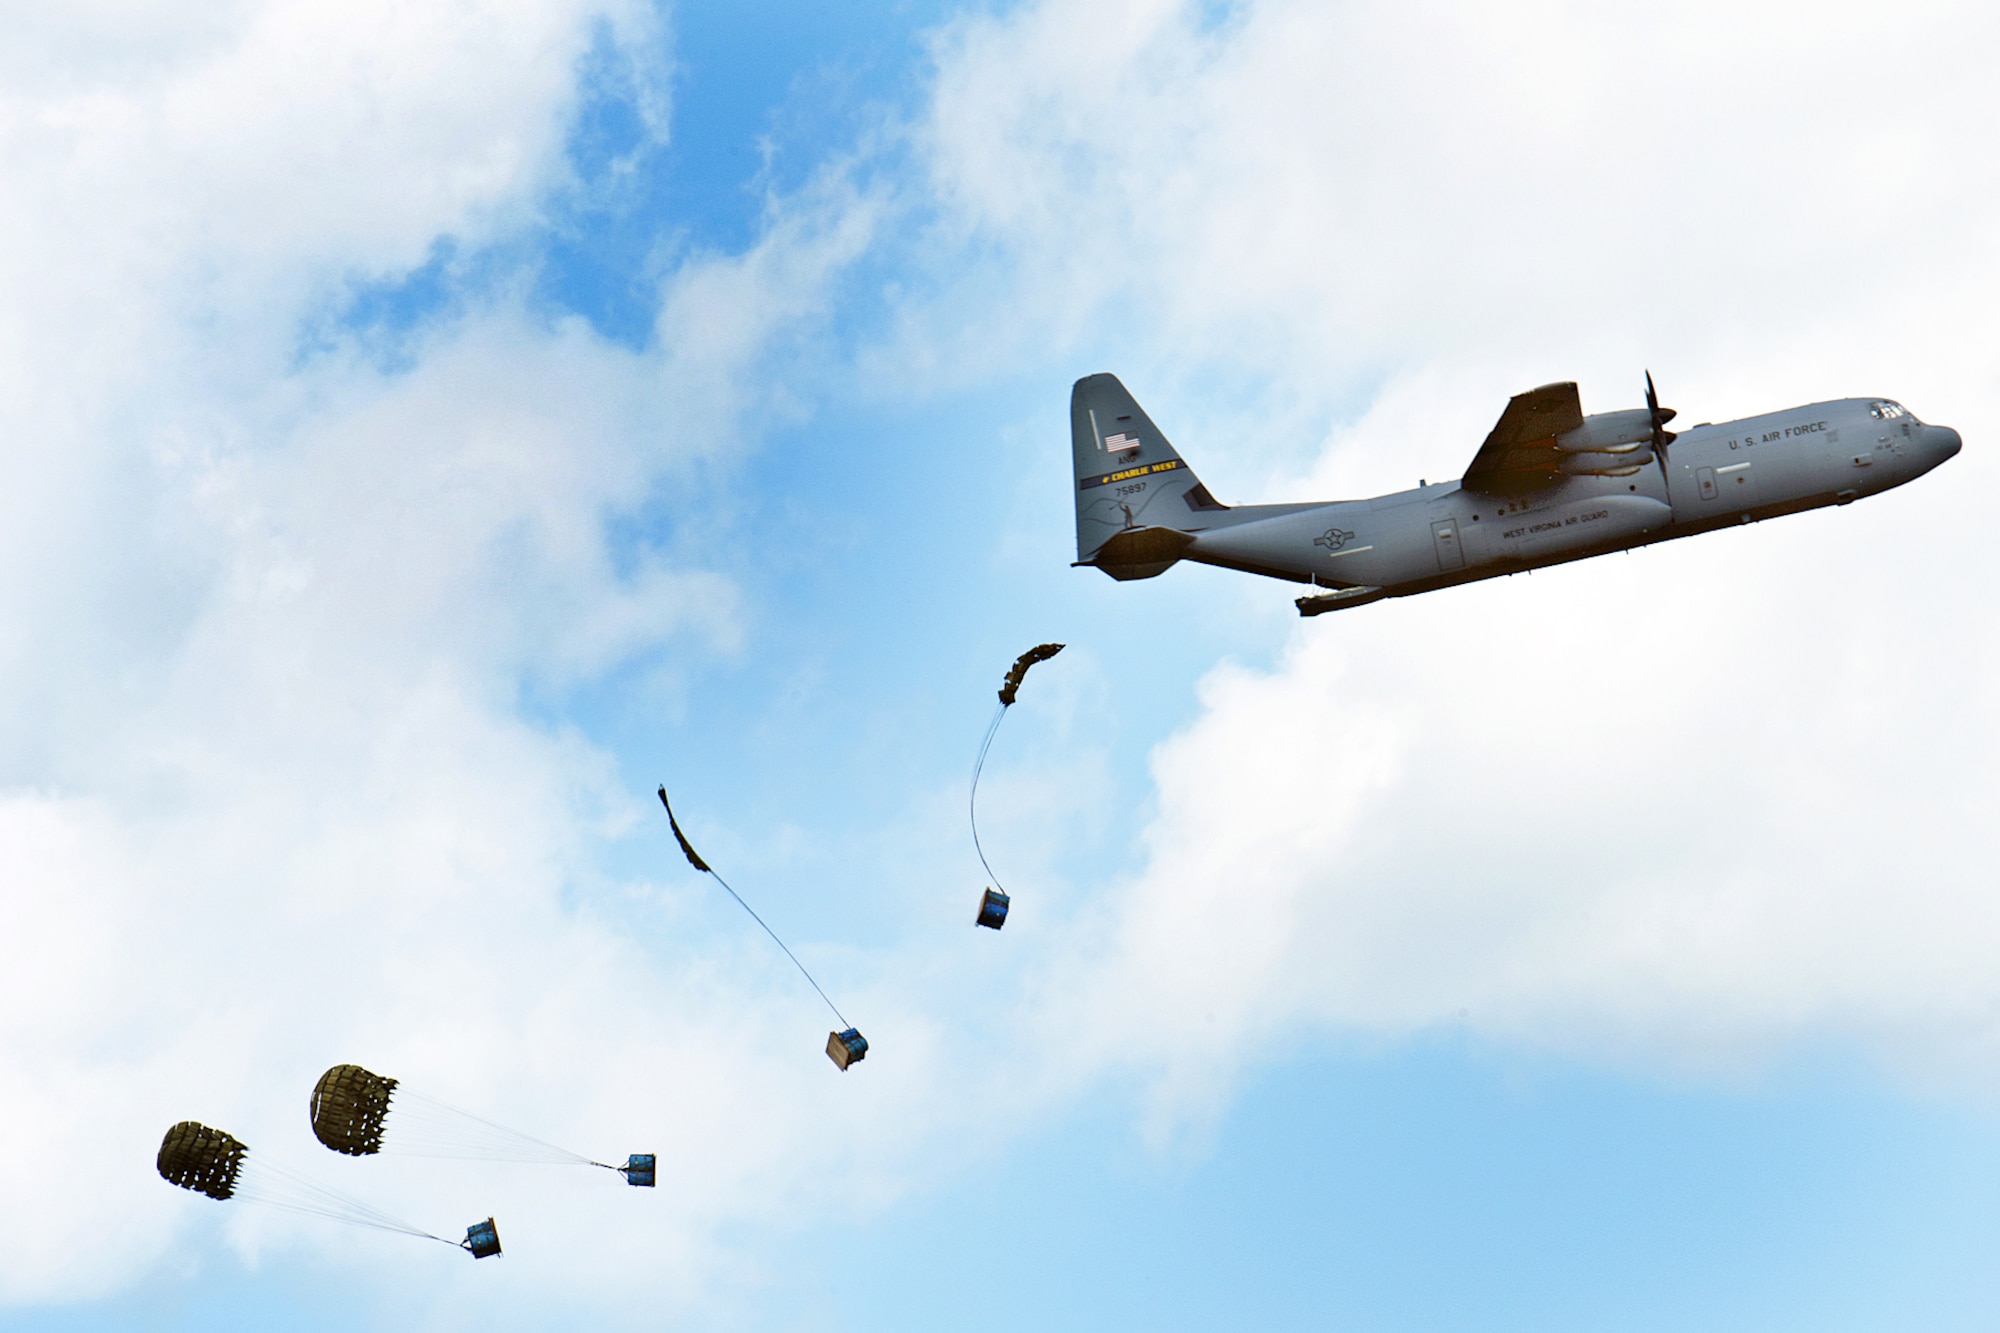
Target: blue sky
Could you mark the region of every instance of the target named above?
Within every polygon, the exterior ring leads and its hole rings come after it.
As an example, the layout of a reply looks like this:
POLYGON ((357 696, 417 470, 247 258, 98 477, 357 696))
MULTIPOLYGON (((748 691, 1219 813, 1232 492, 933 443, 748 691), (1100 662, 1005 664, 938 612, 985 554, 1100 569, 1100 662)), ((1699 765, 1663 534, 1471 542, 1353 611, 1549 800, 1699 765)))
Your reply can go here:
POLYGON ((357 9, 275 0, 191 24, 167 7, 39 20, 10 60, 4 410, 10 437, 0 827, 16 896, 0 1114, 52 1149, 6 1169, 0 1326, 25 1329, 418 1327, 1579 1329, 1989 1327, 2000 1178, 2000 915, 1989 906, 1997 698, 1980 438, 1996 407, 1986 65, 1990 20, 1920 5, 1891 34, 1824 6, 1671 4, 1637 15, 1435 4, 1390 14, 1297 2, 694 7, 542 0, 499 22, 464 0, 357 9), (1205 568, 1126 585, 1071 567, 1066 392, 1079 374, 1117 370, 1222 499, 1335 498, 1456 475, 1510 392, 1575 377, 1590 411, 1632 405, 1648 364, 1690 421, 1821 398, 1893 393, 1968 440, 1949 470, 1863 506, 1302 623, 1285 587, 1205 568), (653 1196, 534 1168, 325 1159, 297 1111, 318 1068, 351 1059, 588 1153, 660 1152, 653 1196), (189 1116, 447 1232, 493 1212, 510 1252, 477 1267, 435 1247, 180 1195, 150 1172, 160 1130, 189 1116), (965 779, 1002 670, 1042 639, 1072 645, 1033 676, 995 743, 981 825, 1017 912, 999 936, 970 927, 982 879, 964 824, 965 779), (694 841, 790 942, 875 1047, 844 1077, 824 1062, 820 1002, 721 891, 681 863, 650 794, 664 780, 694 841), (1847 98, 1759 77, 1801 63, 1847 98))

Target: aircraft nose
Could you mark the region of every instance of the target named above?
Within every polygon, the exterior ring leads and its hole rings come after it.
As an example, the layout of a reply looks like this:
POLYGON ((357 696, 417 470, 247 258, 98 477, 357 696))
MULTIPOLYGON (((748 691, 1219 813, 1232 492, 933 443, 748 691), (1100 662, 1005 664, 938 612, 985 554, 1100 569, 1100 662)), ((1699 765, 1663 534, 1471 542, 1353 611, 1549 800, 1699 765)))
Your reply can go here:
POLYGON ((1954 428, 1932 425, 1923 426, 1925 443, 1940 462, 1958 454, 1962 446, 1962 439, 1954 428))

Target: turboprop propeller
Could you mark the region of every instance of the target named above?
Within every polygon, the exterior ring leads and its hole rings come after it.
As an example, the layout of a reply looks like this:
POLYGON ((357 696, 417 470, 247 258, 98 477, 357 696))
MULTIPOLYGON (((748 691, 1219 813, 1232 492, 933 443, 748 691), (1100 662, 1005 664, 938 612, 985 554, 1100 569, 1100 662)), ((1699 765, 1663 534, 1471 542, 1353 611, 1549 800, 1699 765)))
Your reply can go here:
POLYGON ((1665 424, 1678 414, 1673 408, 1661 408, 1649 368, 1646 372, 1647 391, 1646 396, 1652 431, 1652 443, 1654 455, 1662 473, 1663 481, 1671 495, 1671 484, 1668 469, 1667 445, 1676 438, 1676 433, 1665 429, 1665 424))

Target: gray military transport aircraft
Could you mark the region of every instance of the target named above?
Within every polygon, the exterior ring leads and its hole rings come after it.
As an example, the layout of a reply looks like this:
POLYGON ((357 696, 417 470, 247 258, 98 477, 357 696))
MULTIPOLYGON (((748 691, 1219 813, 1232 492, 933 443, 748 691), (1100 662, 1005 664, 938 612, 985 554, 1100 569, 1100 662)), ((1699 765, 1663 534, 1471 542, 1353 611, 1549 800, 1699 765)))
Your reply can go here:
POLYGON ((1959 452, 1961 437, 1951 428, 1924 424, 1894 400, 1865 398, 1828 401, 1719 424, 1702 423, 1679 435, 1664 428, 1676 412, 1661 407, 1648 372, 1646 407, 1584 416, 1575 382, 1551 384, 1514 396, 1460 480, 1354 501, 1230 506, 1218 503, 1113 374, 1095 374, 1075 382, 1071 405, 1079 565, 1095 566, 1119 581, 1154 577, 1183 559, 1326 588, 1296 601, 1305 616, 1575 560, 1862 498, 1913 480, 1959 452))

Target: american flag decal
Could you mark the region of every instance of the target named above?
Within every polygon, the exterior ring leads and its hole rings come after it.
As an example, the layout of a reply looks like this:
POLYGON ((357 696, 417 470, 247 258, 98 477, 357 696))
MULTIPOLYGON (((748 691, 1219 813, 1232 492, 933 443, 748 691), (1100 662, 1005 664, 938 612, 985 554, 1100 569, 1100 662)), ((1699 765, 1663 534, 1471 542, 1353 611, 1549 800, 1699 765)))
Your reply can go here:
POLYGON ((1117 453, 1139 448, 1141 442, 1138 437, 1123 433, 1105 437, 1102 444, 1108 452, 1117 453))

